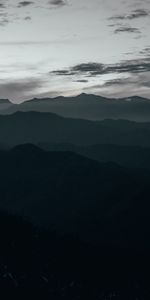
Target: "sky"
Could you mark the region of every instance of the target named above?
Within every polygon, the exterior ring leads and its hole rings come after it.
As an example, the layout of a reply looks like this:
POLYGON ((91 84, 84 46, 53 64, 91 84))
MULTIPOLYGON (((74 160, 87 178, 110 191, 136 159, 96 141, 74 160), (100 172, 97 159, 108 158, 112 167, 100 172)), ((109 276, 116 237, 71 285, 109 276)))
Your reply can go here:
POLYGON ((87 93, 100 95, 108 97, 128 97, 134 95, 144 96, 150 99, 150 0, 144 0, 41 0, 22 1, 14 0, 0 0, 0 99, 8 99, 18 103, 36 97, 55 97, 60 95, 67 96, 74 96, 81 93, 87 93))

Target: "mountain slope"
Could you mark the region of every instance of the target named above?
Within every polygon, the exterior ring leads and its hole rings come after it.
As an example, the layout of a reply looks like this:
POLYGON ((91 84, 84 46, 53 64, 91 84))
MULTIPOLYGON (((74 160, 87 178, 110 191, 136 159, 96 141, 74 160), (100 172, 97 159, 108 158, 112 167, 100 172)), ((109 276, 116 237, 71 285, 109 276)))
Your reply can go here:
MULTIPOLYGON (((88 239, 96 239, 107 242, 123 244, 124 246, 127 242, 134 243, 143 239, 144 234, 150 231, 149 217, 150 211, 149 197, 150 191, 149 187, 150 173, 146 172, 123 168, 111 163, 101 164, 70 152, 45 152, 31 145, 19 146, 10 151, 0 151, 0 209, 27 217, 35 223, 44 226, 67 232, 75 232, 88 239), (140 218, 141 221, 136 221, 140 218)), ((149 243, 148 239, 145 239, 144 243, 149 243)))
POLYGON ((4 114, 8 111, 9 112, 10 110, 10 113, 12 109, 13 111, 13 106, 12 102, 11 102, 7 99, 0 99, 0 114, 4 114))
POLYGON ((138 123, 122 120, 107 120, 96 122, 78 119, 74 119, 64 118, 54 114, 50 113, 26 112, 28 113, 18 112, 12 115, 0 116, 0 140, 2 145, 13 146, 18 144, 31 143, 37 144, 40 143, 49 143, 53 144, 58 143, 69 143, 79 145, 104 144, 135 145, 150 147, 150 123, 138 123))
POLYGON ((99 245, 87 244, 71 235, 61 235, 55 232, 46 232, 34 227, 29 223, 19 218, 13 217, 9 215, 0 213, 0 235, 1 239, 0 256, 0 265, 1 269, 0 276, 0 289, 1 295, 5 294, 5 299, 42 299, 47 300, 51 299, 68 300, 78 299, 85 300, 96 300, 100 297, 101 300, 109 300, 113 294, 113 300, 119 299, 124 300, 129 299, 128 295, 132 296, 131 300, 142 299, 149 299, 150 295, 149 280, 149 270, 150 266, 149 249, 145 247, 142 252, 138 247, 134 248, 129 248, 111 247, 109 244, 106 248, 100 243, 99 245))
POLYGON ((110 145, 111 144, 101 145, 79 146, 71 144, 45 144, 40 143, 38 146, 47 151, 71 151, 73 152, 98 161, 101 162, 113 162, 125 167, 141 168, 150 169, 150 148, 145 148, 136 146, 132 146, 110 145))
POLYGON ((32 99, 23 103, 19 105, 12 104, 4 110, 2 110, 0 105, 0 113, 6 114, 13 113, 19 110, 25 112, 29 111, 48 112, 52 112, 67 117, 86 119, 92 120, 115 119, 127 119, 132 121, 141 122, 146 122, 150 121, 150 100, 136 96, 128 98, 116 99, 110 99, 103 97, 94 95, 82 94, 75 97, 62 97, 52 98, 36 99, 32 99))

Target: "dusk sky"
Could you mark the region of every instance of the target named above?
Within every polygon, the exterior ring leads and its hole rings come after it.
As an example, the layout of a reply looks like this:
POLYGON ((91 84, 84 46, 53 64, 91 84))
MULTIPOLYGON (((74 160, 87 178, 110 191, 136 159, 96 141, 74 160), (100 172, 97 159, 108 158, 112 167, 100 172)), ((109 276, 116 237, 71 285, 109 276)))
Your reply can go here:
POLYGON ((82 92, 108 96, 109 97, 121 97, 135 95, 141 95, 150 98, 150 0, 140 0, 50 0, 33 0, 29 1, 7 0, 0 0, 0 98, 6 98, 18 102, 35 97, 52 97, 60 95, 68 96, 72 95, 76 95, 82 92))

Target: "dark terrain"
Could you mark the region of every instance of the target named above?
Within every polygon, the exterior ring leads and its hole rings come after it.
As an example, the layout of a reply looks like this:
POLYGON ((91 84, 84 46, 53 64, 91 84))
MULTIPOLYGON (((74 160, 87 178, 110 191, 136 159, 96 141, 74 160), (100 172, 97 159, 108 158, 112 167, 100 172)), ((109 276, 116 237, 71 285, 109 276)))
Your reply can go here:
POLYGON ((105 243, 112 243, 121 245, 134 244, 144 243, 149 245, 149 239, 145 239, 143 233, 148 235, 150 226, 149 202, 150 186, 149 188, 150 175, 149 171, 121 167, 113 163, 100 163, 70 152, 46 152, 32 145, 22 145, 8 151, 0 151, 0 163, 1 167, 0 172, 0 209, 26 217, 37 225, 48 228, 58 229, 60 231, 74 233, 80 235, 83 239, 88 240, 97 241, 101 240, 105 243))
POLYGON ((14 297, 17 299, 52 299, 56 300, 63 299, 69 300, 74 299, 94 299, 105 299, 124 300, 128 299, 135 300, 149 299, 150 294, 149 281, 149 269, 150 265, 149 252, 148 248, 140 250, 136 248, 103 247, 102 245, 93 245, 83 242, 73 235, 60 235, 54 232, 46 232, 38 229, 28 222, 20 218, 0 213, 0 236, 1 240, 0 255, 0 294, 2 299, 10 299, 14 297))
POLYGON ((66 152, 67 151, 73 152, 78 154, 100 162, 113 162, 122 166, 127 167, 139 168, 146 169, 150 169, 150 148, 146 148, 138 146, 129 146, 106 144, 101 144, 85 146, 81 146, 70 144, 57 144, 39 143, 39 147, 47 151, 54 151, 58 152, 62 151, 66 152))
POLYGON ((20 299, 34 298, 58 300, 62 299, 69 300, 93 300, 102 299, 141 300, 150 299, 149 277, 150 259, 150 141, 150 123, 140 123, 123 120, 112 120, 94 121, 66 118, 51 113, 31 112, 17 112, 11 115, 0 116, 0 260, 0 296, 9 299, 13 297, 20 299))

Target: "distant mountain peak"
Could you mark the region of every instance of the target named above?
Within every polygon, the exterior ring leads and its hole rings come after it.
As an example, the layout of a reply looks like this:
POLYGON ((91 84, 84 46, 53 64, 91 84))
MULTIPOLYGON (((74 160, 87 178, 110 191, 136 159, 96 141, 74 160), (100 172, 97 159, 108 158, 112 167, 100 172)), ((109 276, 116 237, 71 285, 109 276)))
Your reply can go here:
MULTIPOLYGON (((90 94, 84 93, 84 92, 74 97, 82 96, 86 96, 84 97, 89 96, 90 96, 90 94)), ((94 94, 93 96, 95 96, 94 94)))
POLYGON ((92 94, 84 93, 84 92, 76 96, 75 97, 75 98, 80 97, 85 97, 90 98, 88 97, 92 98, 91 97, 95 98, 100 97, 98 98, 103 98, 99 95, 92 94))

